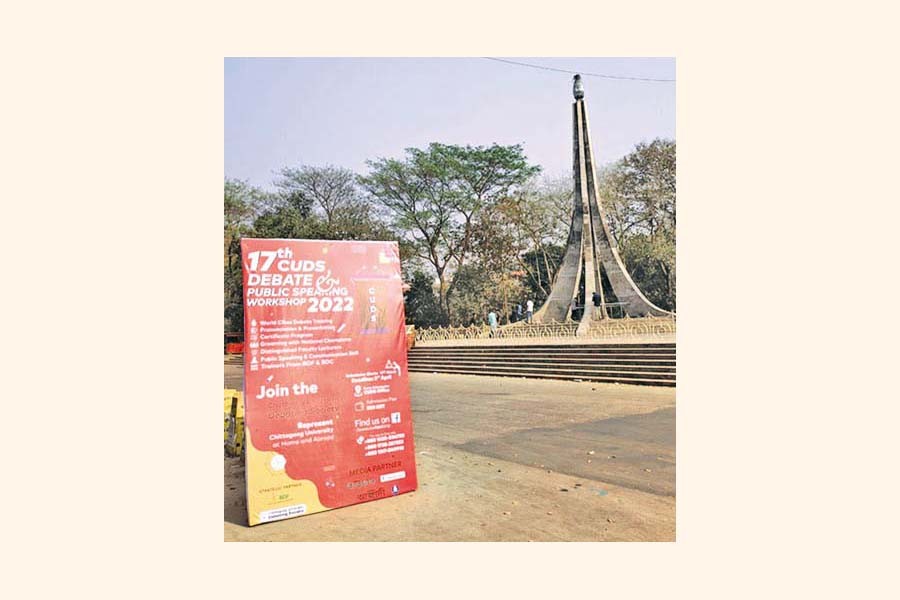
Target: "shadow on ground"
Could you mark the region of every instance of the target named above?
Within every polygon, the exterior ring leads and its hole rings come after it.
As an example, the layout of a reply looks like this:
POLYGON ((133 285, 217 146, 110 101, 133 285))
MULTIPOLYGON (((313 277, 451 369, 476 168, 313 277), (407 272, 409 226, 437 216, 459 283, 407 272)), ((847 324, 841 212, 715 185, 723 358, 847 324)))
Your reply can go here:
POLYGON ((649 413, 597 420, 558 427, 542 427, 516 431, 505 435, 474 440, 454 447, 468 452, 533 467, 538 467, 587 479, 606 482, 654 494, 675 496, 675 408, 666 408, 649 413))

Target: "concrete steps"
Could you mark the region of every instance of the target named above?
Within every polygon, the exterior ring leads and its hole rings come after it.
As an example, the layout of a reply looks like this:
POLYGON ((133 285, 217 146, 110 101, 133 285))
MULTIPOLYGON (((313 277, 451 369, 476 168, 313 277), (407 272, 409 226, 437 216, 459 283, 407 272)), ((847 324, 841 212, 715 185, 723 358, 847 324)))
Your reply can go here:
POLYGON ((408 363, 410 372, 431 372, 609 382, 649 385, 674 386, 676 377, 676 352, 674 343, 623 343, 619 344, 520 346, 497 346, 467 347, 461 346, 417 347, 409 350, 408 363))

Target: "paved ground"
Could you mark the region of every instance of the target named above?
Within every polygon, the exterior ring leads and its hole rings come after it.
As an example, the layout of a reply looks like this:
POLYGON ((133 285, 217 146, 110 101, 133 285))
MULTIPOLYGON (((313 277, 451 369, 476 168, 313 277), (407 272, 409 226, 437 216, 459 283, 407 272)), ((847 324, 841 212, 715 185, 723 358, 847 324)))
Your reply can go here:
MULTIPOLYGON (((675 541, 675 390, 671 388, 441 374, 410 374, 420 490, 400 496, 250 528, 246 524, 243 472, 239 459, 225 458, 225 541, 675 541)), ((225 386, 240 388, 241 366, 225 365, 225 386)))

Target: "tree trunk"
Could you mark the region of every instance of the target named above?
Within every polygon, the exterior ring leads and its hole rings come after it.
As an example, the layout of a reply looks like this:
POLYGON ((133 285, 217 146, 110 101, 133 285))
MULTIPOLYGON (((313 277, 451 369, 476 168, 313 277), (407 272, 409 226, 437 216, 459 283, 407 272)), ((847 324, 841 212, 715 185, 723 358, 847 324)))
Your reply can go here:
POLYGON ((543 257, 547 275, 548 277, 548 281, 553 281, 553 274, 550 268, 546 252, 543 245, 540 245, 541 251, 543 257))
POLYGON ((540 276, 539 269, 537 272, 537 276, 535 276, 535 273, 526 262, 522 261, 521 258, 517 258, 518 263, 533 281, 535 281, 544 294, 549 296, 549 293, 543 285, 541 281, 540 276))
POLYGON ((450 318, 448 300, 447 296, 443 270, 438 270, 439 288, 439 305, 446 323, 449 324, 449 316, 450 318))
POLYGON ((506 324, 509 324, 509 309, 507 289, 505 282, 501 282, 501 285, 503 285, 504 305, 504 313, 506 321, 506 324))

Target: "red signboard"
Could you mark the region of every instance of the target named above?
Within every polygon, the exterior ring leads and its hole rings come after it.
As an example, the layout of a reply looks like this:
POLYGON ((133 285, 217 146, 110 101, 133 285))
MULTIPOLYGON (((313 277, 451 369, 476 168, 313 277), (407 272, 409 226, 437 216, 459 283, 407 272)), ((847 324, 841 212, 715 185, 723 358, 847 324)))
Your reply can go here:
POLYGON ((242 239, 245 322, 244 359, 247 503, 250 526, 413 491, 417 486, 407 366, 405 324, 398 246, 393 242, 242 239))

